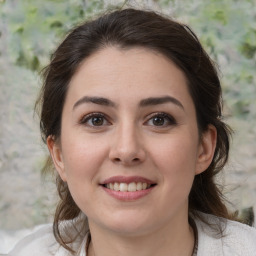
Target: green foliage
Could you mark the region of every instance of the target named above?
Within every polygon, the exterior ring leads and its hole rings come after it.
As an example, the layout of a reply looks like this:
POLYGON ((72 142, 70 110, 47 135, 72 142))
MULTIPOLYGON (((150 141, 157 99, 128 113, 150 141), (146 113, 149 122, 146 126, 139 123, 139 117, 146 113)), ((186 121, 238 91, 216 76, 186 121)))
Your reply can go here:
MULTIPOLYGON (((215 61, 220 64, 223 75, 222 81, 225 99, 232 110, 232 114, 245 119, 249 114, 255 100, 256 90, 256 4, 254 0, 239 1, 235 0, 211 0, 207 1, 201 0, 155 0, 154 2, 167 11, 171 12, 174 18, 189 24, 199 37, 206 50, 215 61)), ((7 54, 12 62, 29 69, 33 71, 38 71, 48 63, 50 54, 56 46, 63 38, 66 33, 75 25, 106 9, 107 7, 103 0, 69 0, 65 1, 59 0, 13 0, 3 1, 0 1, 0 25, 0 30, 5 31, 6 48, 3 53, 7 54)), ((119 6, 129 2, 131 1, 119 1, 119 6)))
POLYGON ((23 66, 34 71, 42 68, 48 61, 49 54, 70 28, 92 15, 97 11, 103 10, 104 6, 104 1, 88 1, 88 5, 84 0, 71 0, 67 1, 51 0, 46 0, 42 2, 41 0, 25 0, 21 1, 7 1, 3 4, 0 12, 1 20, 6 26, 5 28, 8 32, 7 36, 8 54, 13 62, 20 66, 23 66))
POLYGON ((249 28, 247 32, 244 36, 243 41, 241 44, 240 49, 241 53, 247 58, 249 59, 253 59, 256 55, 256 28, 251 28, 253 27, 249 28))
POLYGON ((256 12, 256 2, 253 0, 242 1, 232 0, 213 0, 209 1, 199 0, 189 0, 177 1, 169 1, 169 8, 172 8, 173 15, 180 20, 185 20, 199 36, 201 42, 207 51, 214 60, 219 63, 222 74, 222 82, 224 93, 224 98, 232 112, 230 113, 239 118, 249 118, 256 103, 256 12))

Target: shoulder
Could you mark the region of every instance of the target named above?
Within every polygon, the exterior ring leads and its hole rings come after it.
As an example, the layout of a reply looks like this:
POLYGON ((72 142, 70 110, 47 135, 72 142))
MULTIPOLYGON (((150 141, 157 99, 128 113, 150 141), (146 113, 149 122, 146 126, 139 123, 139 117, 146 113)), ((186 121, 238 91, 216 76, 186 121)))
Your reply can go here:
POLYGON ((249 256, 255 255, 256 249, 256 229, 247 225, 238 222, 232 221, 227 221, 226 229, 225 229, 224 233, 224 237, 222 238, 224 250, 228 252, 234 252, 233 256, 234 255, 238 255, 249 256))
MULTIPOLYGON (((72 254, 59 244, 56 240, 53 233, 53 224, 45 224, 39 229, 33 233, 29 235, 16 244, 13 250, 8 253, 8 256, 56 256, 69 256, 72 254)), ((64 221, 60 223, 60 232, 65 240, 72 241, 69 245, 73 250, 77 252, 77 255, 85 256, 85 253, 83 249, 87 241, 88 237, 88 231, 87 220, 86 222, 83 214, 72 220, 64 221)))
POLYGON ((17 243, 13 250, 12 250, 7 254, 10 256, 28 256, 33 255, 42 256, 55 255, 58 248, 59 247, 54 237, 52 230, 52 225, 48 224, 44 225, 38 230, 27 236, 21 240, 17 243))
POLYGON ((256 229, 247 225, 234 221, 232 221, 217 217, 212 215, 204 214, 204 216, 211 225, 209 226, 204 223, 200 221, 196 221, 197 226, 198 230, 198 256, 204 255, 225 256, 251 256, 255 255, 256 247, 256 229), (218 230, 221 231, 223 232, 218 232, 218 230))

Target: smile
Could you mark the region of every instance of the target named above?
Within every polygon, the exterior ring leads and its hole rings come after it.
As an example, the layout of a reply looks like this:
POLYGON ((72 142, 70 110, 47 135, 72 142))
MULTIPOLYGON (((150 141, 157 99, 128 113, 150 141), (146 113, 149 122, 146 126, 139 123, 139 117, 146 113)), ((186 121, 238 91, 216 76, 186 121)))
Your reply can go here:
POLYGON ((145 182, 138 182, 124 183, 120 183, 116 182, 114 183, 110 183, 104 184, 104 188, 105 187, 111 190, 125 192, 133 192, 138 191, 145 190, 153 186, 153 184, 149 184, 145 182))
POLYGON ((100 184, 103 189, 107 194, 116 199, 123 201, 133 201, 141 198, 144 197, 150 193, 156 187, 157 183, 152 180, 139 176, 113 176, 101 182, 100 184))

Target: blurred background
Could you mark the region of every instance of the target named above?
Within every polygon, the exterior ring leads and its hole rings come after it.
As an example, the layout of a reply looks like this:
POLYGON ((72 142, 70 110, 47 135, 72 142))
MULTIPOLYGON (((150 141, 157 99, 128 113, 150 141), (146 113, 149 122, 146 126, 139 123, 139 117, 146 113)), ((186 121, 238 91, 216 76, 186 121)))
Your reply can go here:
POLYGON ((13 238, 20 230, 28 229, 43 223, 51 222, 56 204, 56 192, 53 179, 50 175, 42 178, 40 171, 47 156, 47 151, 40 138, 38 119, 33 110, 35 100, 41 85, 39 71, 48 63, 50 55, 66 34, 73 26, 107 9, 124 6, 134 6, 140 8, 149 8, 169 15, 177 20, 188 24, 199 37, 202 44, 213 59, 219 64, 225 104, 224 108, 226 119, 235 132, 232 143, 230 161, 222 175, 218 178, 219 182, 225 184, 224 191, 227 197, 232 203, 232 210, 250 207, 256 208, 256 0, 239 1, 235 0, 164 0, 138 1, 50 0, 0 0, 0 235, 1 241, 6 241, 5 245, 0 246, 0 253, 11 245, 6 240, 13 238))

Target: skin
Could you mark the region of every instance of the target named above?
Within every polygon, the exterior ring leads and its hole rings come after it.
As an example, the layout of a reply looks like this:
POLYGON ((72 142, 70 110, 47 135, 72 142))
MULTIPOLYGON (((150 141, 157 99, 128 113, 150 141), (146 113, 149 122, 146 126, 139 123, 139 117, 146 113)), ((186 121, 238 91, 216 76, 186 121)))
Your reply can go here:
POLYGON ((188 223, 188 196, 193 182, 194 176, 204 171, 210 164, 214 153, 216 141, 216 129, 210 125, 208 130, 199 136, 194 103, 188 91, 185 75, 169 59, 158 53, 142 48, 135 48, 123 50, 116 47, 108 47, 97 52, 85 60, 80 66, 70 83, 62 115, 62 128, 60 140, 55 140, 50 135, 47 141, 48 147, 57 170, 63 181, 67 182, 71 193, 79 208, 87 215, 89 223, 92 239, 89 250, 89 255, 139 255, 179 255, 190 256, 193 250, 194 240, 193 232, 188 223), (135 200, 120 200, 113 197, 106 192, 101 185, 104 180, 117 175, 121 175, 126 177, 139 176, 152 180, 156 185, 147 195, 135 200), (160 98, 164 96, 172 97, 176 100, 154 105, 150 104, 142 106, 141 101, 154 97, 160 98), (102 97, 111 101, 109 105, 90 102, 81 99, 85 97, 102 97), (92 113, 102 113, 96 117, 96 122, 92 122, 92 118, 87 116, 92 113))

